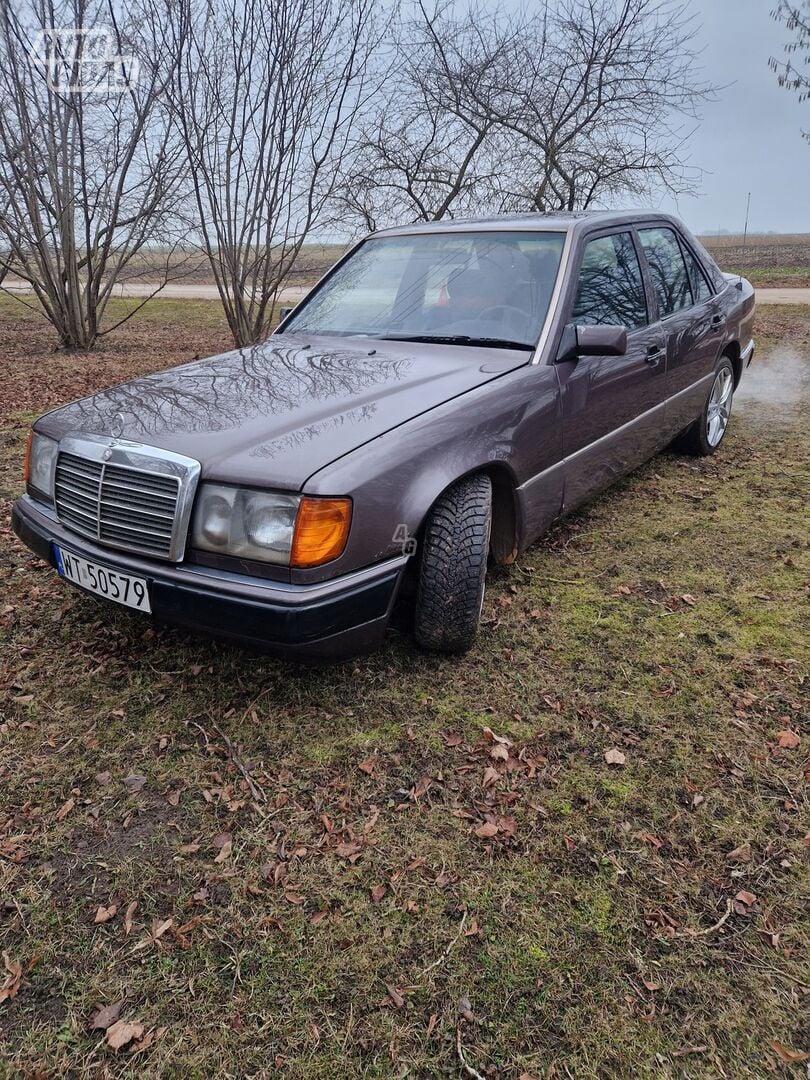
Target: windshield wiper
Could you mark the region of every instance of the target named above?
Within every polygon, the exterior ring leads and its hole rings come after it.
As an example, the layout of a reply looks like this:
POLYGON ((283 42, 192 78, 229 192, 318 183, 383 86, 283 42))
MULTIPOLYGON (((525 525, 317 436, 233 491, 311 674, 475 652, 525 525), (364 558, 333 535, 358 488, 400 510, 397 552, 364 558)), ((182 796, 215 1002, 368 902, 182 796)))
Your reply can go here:
POLYGON ((457 345, 524 350, 534 350, 534 345, 527 343, 504 338, 490 337, 476 337, 468 335, 427 335, 391 335, 381 336, 381 340, 457 345))

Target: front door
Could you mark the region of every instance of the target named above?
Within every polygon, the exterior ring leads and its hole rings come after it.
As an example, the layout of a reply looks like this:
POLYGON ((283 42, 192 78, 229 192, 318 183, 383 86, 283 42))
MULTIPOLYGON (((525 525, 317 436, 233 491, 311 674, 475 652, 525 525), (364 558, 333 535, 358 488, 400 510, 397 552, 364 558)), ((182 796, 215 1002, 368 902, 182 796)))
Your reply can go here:
POLYGON ((649 457, 661 443, 666 379, 666 357, 660 324, 650 324, 648 300, 639 255, 630 229, 609 232, 589 239, 585 244, 575 293, 567 321, 576 325, 621 325, 627 329, 628 350, 624 356, 585 357, 562 361, 557 366, 562 398, 565 479, 564 510, 570 510, 649 457))

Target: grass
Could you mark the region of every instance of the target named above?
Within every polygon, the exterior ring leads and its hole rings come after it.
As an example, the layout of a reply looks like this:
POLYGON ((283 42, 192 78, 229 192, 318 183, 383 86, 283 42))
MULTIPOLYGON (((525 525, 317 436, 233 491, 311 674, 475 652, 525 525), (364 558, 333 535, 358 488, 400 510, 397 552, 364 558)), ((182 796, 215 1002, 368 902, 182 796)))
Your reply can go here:
MULTIPOLYGON (((224 331, 212 309, 159 302, 89 357, 51 354, 48 335, 9 303, 0 304, 4 340, 0 492, 4 498, 0 678, 5 697, 0 733, 0 949, 23 970, 17 994, 0 1005, 1 1075, 416 1077, 463 1076, 459 1053, 484 1077, 752 1077, 800 1074, 786 1052, 808 1051, 800 1004, 807 985, 806 855, 808 487, 807 401, 800 396, 777 407, 756 396, 741 405, 719 455, 699 462, 662 454, 535 545, 512 569, 491 574, 480 641, 468 656, 451 661, 421 654, 397 631, 381 654, 340 667, 312 672, 150 624, 70 590, 14 540, 6 527, 27 425, 38 408, 103 383, 223 346, 224 331), (87 1025, 95 1006, 122 1000, 121 1019, 143 1023, 143 1036, 117 1052, 87 1025), (786 730, 802 736, 793 750, 779 744, 786 730), (610 748, 624 753, 624 765, 606 764, 610 748), (237 762, 250 772, 258 796, 252 797, 237 762), (115 915, 95 925, 96 911, 113 905, 115 915), (484 822, 498 825, 493 838, 475 834, 484 822)), ((758 366, 788 346, 799 379, 810 354, 808 310, 784 308, 760 317, 758 366)))

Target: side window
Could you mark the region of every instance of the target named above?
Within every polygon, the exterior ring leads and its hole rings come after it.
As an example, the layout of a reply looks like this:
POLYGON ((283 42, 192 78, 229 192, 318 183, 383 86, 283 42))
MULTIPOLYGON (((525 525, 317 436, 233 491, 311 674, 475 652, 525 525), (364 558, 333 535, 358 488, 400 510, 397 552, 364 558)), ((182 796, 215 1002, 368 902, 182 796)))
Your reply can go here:
POLYGON ((571 320, 581 325, 621 325, 629 330, 646 325, 648 321, 646 300, 641 270, 631 233, 623 232, 595 239, 586 243, 571 320))
POLYGON ((684 256, 687 268, 693 296, 696 303, 701 303, 710 298, 713 294, 702 269, 696 258, 688 248, 684 248, 684 256))
POLYGON ((648 261, 652 280, 658 300, 660 316, 663 318, 691 305, 693 301, 686 267, 679 243, 675 234, 670 228, 660 227, 639 230, 639 236, 648 261))

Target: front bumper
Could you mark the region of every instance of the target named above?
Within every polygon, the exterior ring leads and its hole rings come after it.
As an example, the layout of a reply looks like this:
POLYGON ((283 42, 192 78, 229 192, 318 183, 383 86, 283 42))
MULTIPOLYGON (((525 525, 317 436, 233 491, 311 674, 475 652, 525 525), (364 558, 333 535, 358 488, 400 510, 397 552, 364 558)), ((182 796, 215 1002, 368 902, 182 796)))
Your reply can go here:
POLYGON ((23 495, 12 509, 12 528, 19 538, 42 559, 56 567, 53 542, 99 564, 148 579, 153 616, 156 620, 186 627, 212 636, 228 638, 259 647, 274 654, 318 662, 337 661, 372 650, 382 643, 407 556, 392 559, 321 583, 301 585, 266 580, 195 565, 162 564, 100 546, 65 529, 50 509, 23 495))

